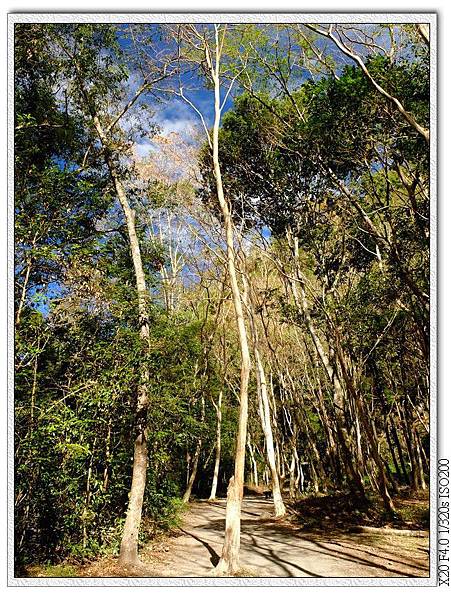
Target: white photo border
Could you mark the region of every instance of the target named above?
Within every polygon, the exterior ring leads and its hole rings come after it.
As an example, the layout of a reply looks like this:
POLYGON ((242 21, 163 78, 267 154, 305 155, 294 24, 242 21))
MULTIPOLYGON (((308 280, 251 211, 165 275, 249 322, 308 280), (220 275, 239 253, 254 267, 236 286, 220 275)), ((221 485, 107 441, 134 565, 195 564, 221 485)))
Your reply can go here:
POLYGON ((8 298, 7 302, 8 318, 8 367, 7 371, 8 389, 8 571, 8 587, 128 587, 208 586, 247 587, 269 587, 276 586, 299 587, 373 586, 386 587, 435 587, 437 583, 437 529, 436 524, 437 480, 435 468, 438 456, 438 433, 437 410, 438 403, 437 318, 438 263, 437 244, 438 223, 437 118, 437 58, 438 44, 436 12, 330 12, 326 11, 314 13, 290 12, 278 13, 222 12, 205 12, 128 13, 122 12, 12 13, 8 14, 8 238, 8 298), (144 578, 15 578, 14 573, 14 330, 14 78, 14 24, 20 23, 214 23, 222 23, 394 23, 424 23, 430 25, 430 199, 430 330, 431 338, 430 361, 430 542, 429 577, 395 578, 343 578, 339 577, 321 578, 202 578, 198 577, 144 578))

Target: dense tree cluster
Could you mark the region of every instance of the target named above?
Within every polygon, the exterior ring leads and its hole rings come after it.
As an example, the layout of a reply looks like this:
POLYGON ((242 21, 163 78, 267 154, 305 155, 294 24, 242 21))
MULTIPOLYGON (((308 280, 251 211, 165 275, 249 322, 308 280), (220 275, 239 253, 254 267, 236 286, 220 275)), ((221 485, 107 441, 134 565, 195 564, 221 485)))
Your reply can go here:
POLYGON ((239 523, 234 520, 246 485, 256 491, 272 488, 277 517, 301 495, 349 491, 367 502, 378 497, 389 514, 400 488, 425 489, 429 481, 429 49, 424 33, 412 26, 240 26, 22 25, 15 31, 15 372, 15 515, 17 568, 35 561, 57 561, 69 556, 83 559, 107 551, 119 552, 124 564, 137 560, 138 538, 174 524, 178 511, 192 494, 206 499, 228 494, 226 541, 219 569, 232 574, 238 567, 239 523), (190 132, 165 137, 154 110, 183 101, 198 119, 204 143, 190 132), (147 139, 149 156, 138 156, 136 146, 147 139))

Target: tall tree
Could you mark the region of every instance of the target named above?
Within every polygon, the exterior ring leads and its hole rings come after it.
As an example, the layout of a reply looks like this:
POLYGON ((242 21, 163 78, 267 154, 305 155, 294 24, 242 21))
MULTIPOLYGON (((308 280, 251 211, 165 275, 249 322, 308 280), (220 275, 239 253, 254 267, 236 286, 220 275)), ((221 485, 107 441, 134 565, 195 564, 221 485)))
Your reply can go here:
POLYGON ((122 565, 133 565, 138 563, 138 539, 146 481, 148 454, 147 439, 148 435, 149 385, 149 370, 147 356, 150 341, 149 304, 149 292, 146 281, 134 210, 127 194, 125 182, 124 161, 127 150, 127 141, 120 128, 120 122, 154 83, 163 79, 166 75, 163 71, 149 73, 147 78, 138 86, 138 90, 119 107, 115 101, 116 113, 112 113, 108 105, 116 94, 121 98, 121 87, 126 79, 126 70, 117 38, 117 30, 115 26, 95 27, 89 25, 72 27, 69 36, 65 30, 56 32, 55 41, 67 63, 66 76, 70 78, 74 101, 95 132, 100 143, 100 151, 125 218, 130 252, 132 258, 136 284, 139 335, 142 341, 142 360, 140 368, 140 381, 135 411, 135 425, 133 470, 129 501, 122 539, 119 560, 122 565))
POLYGON ((224 68, 223 55, 227 33, 227 26, 216 25, 201 27, 193 26, 179 27, 177 33, 181 56, 184 57, 186 50, 189 61, 194 62, 201 68, 205 65, 205 76, 211 83, 214 92, 213 107, 213 126, 211 132, 207 128, 204 116, 184 93, 182 84, 178 90, 180 97, 190 104, 199 115, 204 126, 208 144, 211 154, 211 166, 215 184, 216 196, 223 222, 227 256, 227 269, 232 295, 241 354, 240 403, 235 460, 235 472, 229 483, 227 498, 225 537, 221 558, 216 572, 232 574, 239 570, 240 526, 240 517, 243 492, 248 412, 248 391, 250 371, 250 356, 248 334, 245 322, 243 299, 238 280, 238 262, 233 219, 230 203, 225 197, 219 155, 219 131, 221 116, 235 79, 228 82, 224 78, 224 68), (224 82, 227 86, 223 92, 224 82))

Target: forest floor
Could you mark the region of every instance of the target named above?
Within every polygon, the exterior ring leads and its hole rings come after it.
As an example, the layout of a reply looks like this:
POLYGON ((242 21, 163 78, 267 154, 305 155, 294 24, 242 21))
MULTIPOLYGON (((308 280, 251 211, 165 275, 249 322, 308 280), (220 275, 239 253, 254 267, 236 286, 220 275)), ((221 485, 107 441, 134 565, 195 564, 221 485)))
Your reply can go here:
MULTIPOLYGON (((326 515, 320 503, 306 499, 305 506, 296 506, 285 519, 275 519, 272 515, 272 501, 254 497, 243 500, 241 546, 240 555, 243 568, 240 576, 249 577, 429 577, 429 536, 427 531, 419 529, 421 520, 400 523, 404 530, 395 529, 396 524, 386 524, 381 527, 363 527, 363 531, 352 525, 352 519, 337 518, 337 508, 329 497, 324 497, 330 509, 326 515)), ((114 559, 106 558, 77 569, 77 577, 212 577, 212 570, 217 563, 222 549, 225 518, 225 500, 192 502, 184 514, 180 528, 148 545, 141 550, 142 566, 133 572, 120 571, 114 559)), ((408 514, 415 514, 417 507, 424 508, 426 501, 422 498, 408 502, 408 514)), ((360 522, 364 525, 370 524, 364 519, 360 522)), ((347 512, 339 509, 339 516, 347 512)))

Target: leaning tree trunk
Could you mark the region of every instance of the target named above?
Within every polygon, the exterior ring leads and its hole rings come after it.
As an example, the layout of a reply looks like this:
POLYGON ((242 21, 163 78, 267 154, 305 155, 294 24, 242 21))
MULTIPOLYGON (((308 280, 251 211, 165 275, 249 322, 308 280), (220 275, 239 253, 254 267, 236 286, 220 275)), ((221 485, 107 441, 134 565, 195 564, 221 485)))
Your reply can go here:
POLYGON ((248 447, 252 468, 253 478, 253 483, 257 488, 259 484, 258 471, 257 463, 255 459, 255 452, 251 442, 250 437, 248 437, 247 447, 248 447))
POLYGON ((385 470, 385 466, 380 455, 376 436, 365 405, 359 391, 355 387, 346 364, 340 340, 336 331, 336 345, 337 355, 348 390, 355 402, 357 412, 360 416, 367 438, 369 445, 370 454, 377 468, 377 487, 385 508, 387 512, 391 514, 395 513, 395 508, 388 490, 388 484, 385 470))
POLYGON ((403 482, 408 486, 410 480, 409 475, 404 458, 403 451, 397 432, 397 430, 394 422, 392 416, 390 416, 391 431, 398 453, 398 455, 403 474, 403 482))
POLYGON ((397 405, 397 409, 403 432, 410 461, 411 467, 410 477, 411 481, 411 487, 416 491, 420 489, 420 482, 419 471, 413 447, 411 434, 410 429, 410 422, 406 419, 409 419, 403 406, 402 408, 402 412, 400 412, 400 407, 401 406, 397 405))
POLYGON ((385 422, 384 427, 384 431, 387 443, 392 459, 396 472, 398 483, 402 483, 403 478, 398 461, 396 457, 395 449, 390 435, 387 422, 385 422))
POLYGON ((293 449, 289 466, 289 495, 291 500, 296 499, 296 460, 294 452, 294 449, 293 449))
MULTIPOLYGON (((304 288, 302 284, 300 288, 302 301, 299 297, 298 291, 295 279, 289 277, 289 281, 296 307, 304 317, 306 324, 314 345, 328 377, 333 388, 334 400, 333 404, 334 408, 333 414, 336 424, 336 434, 338 443, 343 453, 343 463, 349 480, 348 482, 353 491, 365 500, 365 492, 361 474, 358 469, 358 465, 354 464, 354 460, 352 454, 345 423, 343 416, 344 406, 344 394, 342 384, 338 377, 337 369, 333 368, 332 363, 316 331, 308 306, 304 288)), ((302 283, 302 277, 297 265, 298 255, 298 241, 295 237, 293 250, 296 263, 295 269, 296 279, 302 283)))
POLYGON ((190 499, 194 482, 197 474, 198 466, 202 443, 202 442, 200 437, 197 442, 193 460, 193 466, 188 481, 187 486, 182 499, 183 503, 188 503, 190 499))
POLYGON ((280 487, 278 472, 277 472, 272 429, 269 402, 267 391, 267 387, 266 378, 258 349, 255 345, 254 350, 256 365, 257 385, 259 396, 259 410, 263 432, 265 437, 268 465, 271 472, 274 507, 276 517, 283 517, 286 513, 286 509, 282 497, 280 487))
POLYGON ((413 427, 414 448, 416 453, 419 472, 419 477, 421 489, 425 490, 427 488, 425 480, 424 471, 423 460, 421 455, 419 438, 417 430, 413 427))
MULTIPOLYGON (((146 481, 148 456, 147 441, 147 423, 149 402, 148 393, 149 371, 145 360, 141 365, 140 382, 138 388, 138 395, 135 416, 134 453, 132 477, 128 506, 120 548, 119 563, 123 565, 132 565, 139 562, 138 553, 138 537, 142 514, 142 510, 146 481)), ((133 261, 138 299, 138 310, 140 337, 147 349, 150 342, 149 317, 147 306, 148 294, 140 249, 139 240, 137 236, 135 222, 135 212, 130 206, 125 190, 117 171, 109 146, 109 141, 104 131, 97 115, 93 115, 93 122, 103 146, 104 157, 122 209, 125 217, 128 232, 129 246, 133 261)))
MULTIPOLYGON (((252 334, 253 350, 255 359, 257 390, 259 401, 259 412, 263 433, 264 433, 268 466, 271 472, 274 508, 276 517, 281 517, 285 515, 286 511, 281 492, 278 472, 276 464, 276 459, 271 421, 271 414, 268 393, 268 389, 266 377, 258 346, 259 344, 259 338, 254 318, 254 301, 245 276, 243 274, 243 281, 245 292, 245 299, 248 303, 249 321, 252 334)), ((243 260, 243 272, 245 267, 243 260)))
POLYGON ((240 390, 240 403, 236 444, 234 476, 230 480, 227 495, 225 537, 220 561, 216 570, 218 574, 228 574, 232 575, 239 570, 240 529, 241 511, 243 492, 248 412, 248 390, 250 371, 250 357, 247 333, 245 323, 242 298, 238 283, 234 242, 234 231, 230 208, 225 198, 219 161, 219 128, 221 112, 220 97, 220 77, 219 73, 220 59, 220 52, 219 41, 216 39, 216 60, 213 66, 211 62, 210 52, 205 53, 210 67, 214 85, 215 103, 215 114, 212 137, 213 164, 217 196, 223 218, 226 240, 228 274, 230 283, 238 333, 241 357, 240 390))

